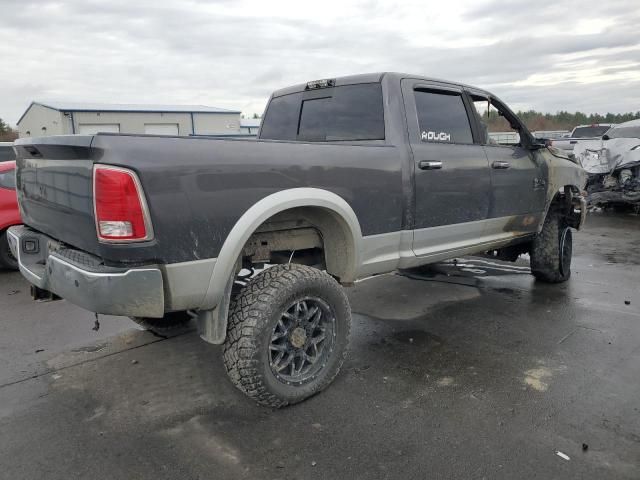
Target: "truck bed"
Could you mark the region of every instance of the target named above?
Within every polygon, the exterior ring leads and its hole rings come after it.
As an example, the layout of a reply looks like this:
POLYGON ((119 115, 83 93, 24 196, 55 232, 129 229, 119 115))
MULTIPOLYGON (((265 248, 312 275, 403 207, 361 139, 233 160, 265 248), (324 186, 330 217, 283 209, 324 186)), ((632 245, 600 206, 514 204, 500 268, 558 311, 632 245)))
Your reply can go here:
POLYGON ((103 258, 107 264, 172 263, 215 257, 228 233, 241 215, 258 201, 272 193, 285 189, 309 186, 327 189, 345 199, 358 215, 364 236, 401 230, 403 205, 402 160, 397 148, 383 144, 310 143, 281 141, 135 135, 98 134, 93 136, 65 136, 21 139, 16 142, 18 151, 18 192, 25 224, 67 244, 103 258), (98 243, 93 208, 93 165, 97 163, 126 167, 137 173, 147 199, 155 236, 152 241, 125 245, 98 243))

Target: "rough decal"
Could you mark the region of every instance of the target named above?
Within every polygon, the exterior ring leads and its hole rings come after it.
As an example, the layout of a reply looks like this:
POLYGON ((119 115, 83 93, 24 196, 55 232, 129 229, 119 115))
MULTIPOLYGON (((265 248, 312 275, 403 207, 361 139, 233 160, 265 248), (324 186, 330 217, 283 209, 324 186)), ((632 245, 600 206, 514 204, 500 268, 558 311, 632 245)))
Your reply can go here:
POLYGON ((421 141, 434 141, 451 142, 451 134, 444 132, 439 132, 439 133, 432 131, 423 131, 421 134, 421 141))

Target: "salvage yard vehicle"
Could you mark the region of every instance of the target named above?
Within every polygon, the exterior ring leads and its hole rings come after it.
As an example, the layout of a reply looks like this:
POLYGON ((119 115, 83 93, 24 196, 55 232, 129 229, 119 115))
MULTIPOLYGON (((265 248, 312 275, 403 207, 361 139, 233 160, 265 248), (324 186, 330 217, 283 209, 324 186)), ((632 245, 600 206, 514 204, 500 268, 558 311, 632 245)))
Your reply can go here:
POLYGON ((279 407, 298 402, 324 389, 337 376, 346 355, 351 330, 351 310, 342 287, 373 275, 420 266, 468 254, 489 252, 512 259, 525 252, 530 253, 532 274, 542 282, 564 282, 571 275, 572 231, 581 227, 586 211, 582 192, 586 178, 583 168, 532 136, 514 113, 493 94, 470 86, 399 73, 378 73, 315 81, 278 90, 270 98, 257 140, 105 134, 18 139, 18 195, 25 226, 10 229, 10 239, 24 276, 33 284, 33 296, 44 300, 61 297, 96 313, 128 316, 158 332, 197 317, 199 336, 212 344, 223 344, 224 365, 233 384, 262 405, 279 407), (519 135, 517 145, 491 144, 478 105, 496 108, 519 135))
POLYGON ((570 152, 574 151, 579 144, 593 140, 599 139, 612 128, 616 124, 602 124, 580 125, 575 127, 569 136, 551 140, 550 145, 558 149, 570 152))
POLYGON ((602 138, 581 144, 574 153, 576 158, 589 175, 586 188, 590 205, 606 207, 623 208, 630 206, 640 206, 640 120, 634 120, 617 125, 609 130, 602 138))
MULTIPOLYGON (((16 164, 15 160, 9 160, 0 162, 0 269, 18 270, 17 258, 11 252, 7 238, 7 229, 11 226, 17 225, 21 223, 16 194, 15 189, 15 174, 16 164)), ((13 150, 10 146, 11 152, 4 151, 0 151, 0 155, 9 158, 13 157, 13 150)), ((3 145, 0 145, 0 150, 4 150, 3 145)))

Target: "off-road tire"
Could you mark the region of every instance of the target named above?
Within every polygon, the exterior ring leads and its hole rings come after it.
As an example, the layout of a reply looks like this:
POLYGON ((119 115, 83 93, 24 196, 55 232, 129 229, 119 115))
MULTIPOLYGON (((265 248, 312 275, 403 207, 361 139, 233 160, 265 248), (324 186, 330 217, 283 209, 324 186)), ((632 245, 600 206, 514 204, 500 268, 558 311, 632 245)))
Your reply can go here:
POLYGON ((530 257, 531 270, 536 279, 548 283, 559 283, 568 280, 571 275, 572 235, 571 230, 562 216, 555 212, 549 212, 541 231, 532 242, 530 257))
POLYGON ((12 254, 9 247, 6 231, 2 231, 0 234, 0 268, 12 270, 18 270, 18 261, 12 254))
POLYGON ((130 317, 135 323, 152 332, 163 336, 179 332, 185 329, 192 317, 186 312, 170 312, 165 314, 162 318, 140 317, 130 317))
POLYGON ((278 408, 300 402, 326 388, 337 376, 346 356, 351 328, 351 310, 343 288, 327 273, 308 266, 290 264, 273 266, 260 273, 249 282, 234 299, 230 307, 227 335, 223 350, 224 365, 231 381, 241 391, 261 405, 278 408), (270 347, 273 332, 288 306, 304 298, 317 298, 329 307, 334 319, 333 346, 319 371, 309 380, 302 384, 289 384, 278 378, 272 369, 270 347))

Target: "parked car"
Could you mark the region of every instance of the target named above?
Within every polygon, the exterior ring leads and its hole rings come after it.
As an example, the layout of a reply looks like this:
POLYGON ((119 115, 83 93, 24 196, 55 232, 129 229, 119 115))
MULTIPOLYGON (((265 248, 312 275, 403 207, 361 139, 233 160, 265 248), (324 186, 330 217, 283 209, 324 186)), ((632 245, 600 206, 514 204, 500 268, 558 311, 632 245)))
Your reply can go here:
POLYGON ((599 206, 608 206, 625 208, 632 205, 640 206, 640 120, 634 120, 617 125, 612 128, 600 139, 582 143, 573 153, 589 175, 586 188, 588 193, 589 204, 599 206))
POLYGON ((550 141, 550 145, 561 150, 570 152, 574 151, 576 146, 583 142, 601 138, 606 133, 616 124, 603 124, 580 125, 574 128, 569 136, 564 138, 554 139, 550 141))
POLYGON ((15 172, 16 164, 15 160, 6 161, 0 162, 0 268, 17 270, 18 266, 16 258, 12 253, 9 247, 6 231, 10 226, 17 225, 21 223, 15 188, 15 172))
POLYGON ((349 344, 351 317, 349 302, 340 285, 348 286, 365 277, 484 251, 510 260, 528 251, 533 275, 542 282, 565 282, 571 274, 572 229, 581 227, 586 211, 582 192, 586 178, 582 167, 533 138, 519 118, 497 96, 473 87, 411 75, 379 73, 308 82, 276 91, 270 98, 257 140, 146 136, 107 134, 18 139, 18 193, 25 226, 10 228, 11 244, 37 299, 63 298, 94 312, 127 316, 159 332, 196 316, 202 339, 224 346, 224 361, 229 377, 240 390, 261 404, 278 407, 301 401, 325 388, 338 374, 349 344), (490 142, 485 123, 474 107, 478 103, 494 107, 520 134, 514 145, 500 145, 490 142))

